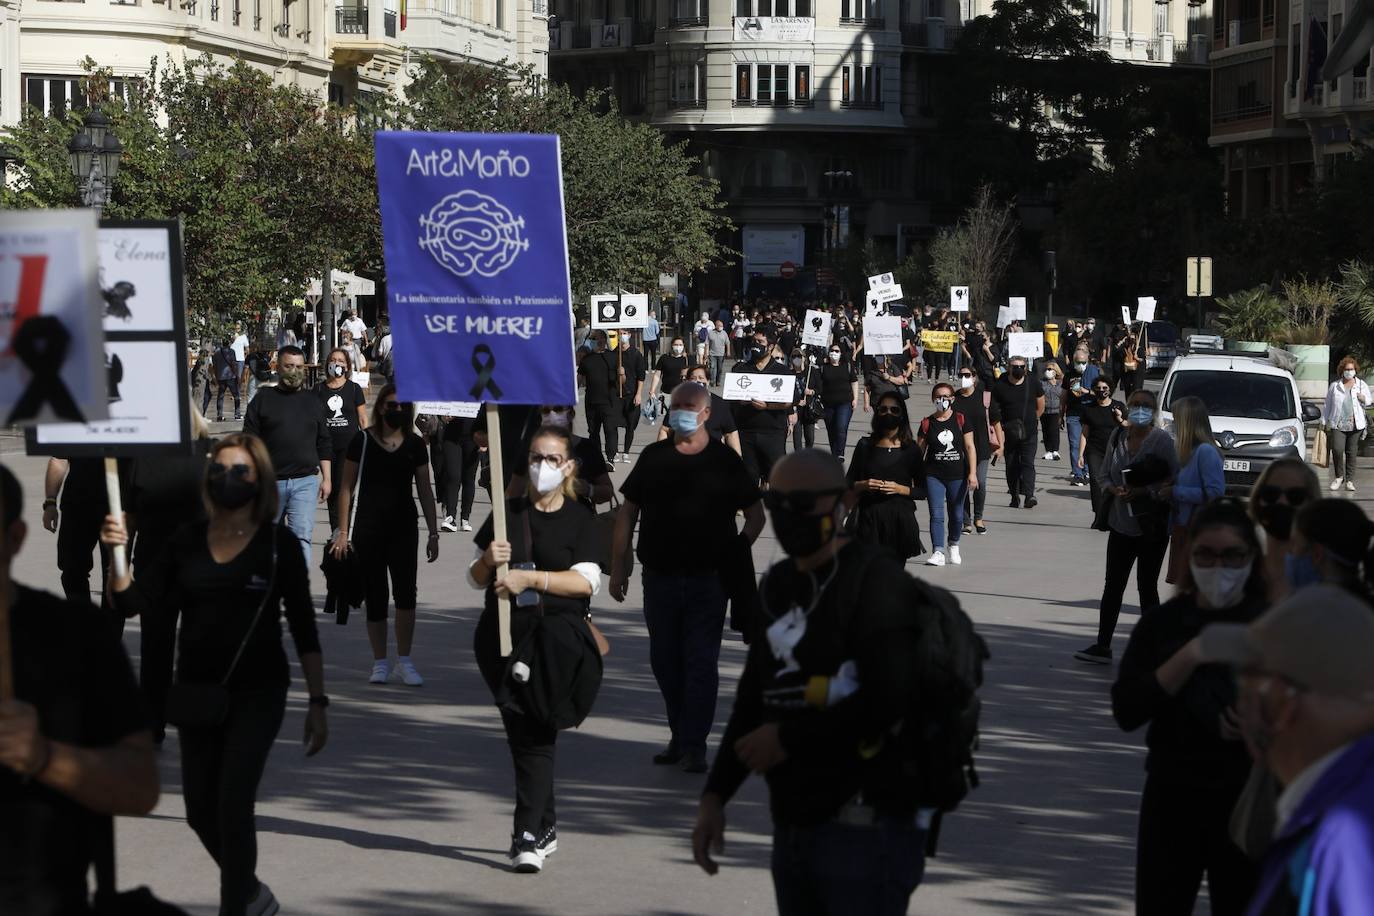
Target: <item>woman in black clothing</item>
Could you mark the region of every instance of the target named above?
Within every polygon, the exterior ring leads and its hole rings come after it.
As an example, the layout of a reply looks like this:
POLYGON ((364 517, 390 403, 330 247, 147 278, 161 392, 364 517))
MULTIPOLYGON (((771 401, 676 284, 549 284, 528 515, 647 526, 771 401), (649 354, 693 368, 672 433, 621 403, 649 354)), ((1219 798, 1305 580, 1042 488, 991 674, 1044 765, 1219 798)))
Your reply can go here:
POLYGON ((440 435, 440 445, 444 470, 443 481, 443 500, 446 515, 441 525, 445 531, 472 531, 470 519, 475 496, 477 474, 480 462, 481 450, 473 435, 477 419, 456 417, 448 419, 440 435))
MULTIPOLYGON (((328 355, 325 367, 325 379, 317 384, 314 390, 325 408, 327 426, 331 436, 333 453, 331 464, 331 492, 338 493, 342 482, 345 459, 345 452, 360 430, 367 427, 366 394, 361 387, 350 379, 350 352, 343 348, 334 348, 328 355)), ((337 529, 339 525, 338 501, 330 500, 327 505, 332 532, 337 529)))
POLYGON ((369 683, 384 684, 390 679, 386 625, 389 603, 387 576, 389 571, 396 607, 397 670, 406 686, 424 685, 411 657, 416 618, 418 532, 413 492, 418 491, 428 532, 427 561, 437 560, 439 543, 435 503, 426 448, 422 439, 412 431, 414 423, 413 405, 397 402, 395 384, 383 385, 374 404, 374 423, 357 434, 347 450, 345 471, 337 499, 338 529, 330 550, 339 559, 348 551, 350 528, 349 509, 354 491, 359 492, 356 516, 352 521, 353 547, 365 569, 367 630, 374 658, 369 683))
MULTIPOLYGON (((593 529, 594 512, 579 501, 574 486, 576 468, 569 431, 545 425, 530 440, 526 495, 509 501, 507 525, 510 541, 495 541, 493 520, 489 517, 473 540, 479 552, 469 569, 469 584, 486 591, 484 609, 475 633, 474 650, 481 673, 495 696, 502 685, 506 661, 498 654, 497 599, 515 597, 511 621, 512 642, 517 646, 536 624, 566 626, 591 641, 589 601, 600 589, 602 557, 598 556, 593 529), (496 578, 500 564, 511 565, 504 579, 496 578)), ((501 713, 515 769, 516 794, 510 860, 516 872, 538 872, 557 845, 553 776, 556 729, 502 707, 501 713)))
POLYGON ((835 458, 843 463, 849 427, 858 397, 858 376, 852 362, 846 357, 840 343, 832 343, 828 350, 828 358, 819 370, 819 389, 823 408, 822 417, 826 427, 830 451, 835 458))
POLYGON ((894 552, 903 561, 924 552, 914 505, 916 492, 925 475, 922 456, 913 439, 904 401, 895 390, 878 396, 874 409, 873 432, 856 444, 846 478, 860 495, 854 534, 859 540, 884 547, 894 552))
POLYGON ((819 417, 812 410, 810 406, 817 392, 820 381, 820 373, 815 356, 802 349, 797 349, 792 352, 792 368, 797 377, 796 387, 798 395, 795 406, 792 433, 793 451, 815 447, 815 426, 819 417))
MULTIPOLYGON (((305 726, 306 756, 323 749, 328 736, 322 662, 306 566, 295 535, 272 521, 277 515, 277 492, 270 458, 260 438, 242 433, 228 436, 211 447, 203 494, 210 520, 184 526, 147 571, 140 569, 137 583, 129 575, 109 581, 116 607, 127 616, 141 615, 145 620, 169 617, 172 625, 145 628, 144 653, 158 659, 151 672, 171 671, 173 640, 155 637, 175 632, 178 616, 176 683, 205 689, 222 683, 228 690, 227 711, 219 724, 179 725, 186 818, 220 868, 220 916, 279 912, 270 890, 256 878, 257 850, 254 819, 255 793, 285 714, 289 672, 280 626, 283 608, 309 691, 310 703, 305 726)), ((112 547, 129 541, 122 520, 107 516, 101 540, 112 547)))
POLYGON ((1140 619, 1130 638, 1112 692, 1113 717, 1125 732, 1147 725, 1147 776, 1140 805, 1135 906, 1139 914, 1192 914, 1203 874, 1207 878, 1213 915, 1242 914, 1258 879, 1258 867, 1232 841, 1229 829, 1231 813, 1250 774, 1251 760, 1238 728, 1234 674, 1223 665, 1202 664, 1198 635, 1208 622, 1252 622, 1268 604, 1255 528, 1238 500, 1223 498, 1196 511, 1190 530, 1189 568, 1180 584, 1180 594, 1140 619))

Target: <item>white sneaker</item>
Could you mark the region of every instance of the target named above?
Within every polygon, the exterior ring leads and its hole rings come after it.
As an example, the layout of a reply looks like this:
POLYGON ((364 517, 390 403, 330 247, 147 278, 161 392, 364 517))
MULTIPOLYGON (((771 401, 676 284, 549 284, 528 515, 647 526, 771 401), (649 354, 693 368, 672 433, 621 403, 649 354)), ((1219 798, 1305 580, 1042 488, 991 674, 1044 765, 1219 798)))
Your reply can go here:
POLYGON ((278 902, 267 885, 260 881, 255 895, 246 908, 245 912, 246 916, 276 916, 281 910, 278 902))
POLYGON ((470 532, 473 530, 470 521, 467 519, 462 519, 460 525, 461 531, 466 532, 470 532))
POLYGON ((380 660, 374 662, 369 680, 370 684, 387 684, 390 674, 390 668, 388 662, 384 660, 380 660))
POLYGON ((405 685, 414 687, 423 686, 424 680, 418 672, 414 664, 408 659, 398 660, 397 666, 397 670, 402 680, 405 685))
POLYGON ((1330 491, 1338 491, 1341 487, 1343 482, 1343 478, 1339 477, 1335 477, 1330 485, 1330 491))
POLYGON ((1061 453, 1056 451, 1052 453, 1052 460, 1056 461, 1061 460, 1061 453))
POLYGON ((926 565, 935 566, 944 566, 946 563, 946 559, 943 551, 936 549, 926 561, 926 565))
POLYGON ((1051 460, 1054 454, 1050 452, 1046 452, 1041 456, 1041 460, 1051 460))
POLYGON ((959 546, 957 545, 950 545, 948 549, 948 557, 949 563, 956 565, 960 565, 962 561, 959 546))
POLYGON ((1354 481, 1347 479, 1345 482, 1345 489, 1350 492, 1356 492, 1356 485, 1354 481))
POLYGON ((454 532, 458 531, 458 527, 453 516, 445 516, 440 525, 440 527, 443 531, 454 532))

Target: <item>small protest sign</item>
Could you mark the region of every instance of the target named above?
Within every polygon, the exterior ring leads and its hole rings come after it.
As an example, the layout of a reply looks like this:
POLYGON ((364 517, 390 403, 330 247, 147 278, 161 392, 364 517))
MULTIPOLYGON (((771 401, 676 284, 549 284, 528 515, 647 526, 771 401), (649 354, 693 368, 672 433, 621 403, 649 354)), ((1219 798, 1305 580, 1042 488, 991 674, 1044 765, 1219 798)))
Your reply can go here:
POLYGON ((934 352, 952 353, 958 342, 958 332, 923 330, 920 335, 924 349, 934 352))
POLYGON ((950 310, 956 312, 966 312, 970 310, 969 301, 969 287, 965 286, 950 286, 950 310))
POLYGON ((883 355, 900 353, 904 347, 900 318, 893 316, 883 317, 865 318, 863 325, 864 351, 865 355, 883 355))
POLYGON ((1044 341, 1042 332, 1016 332, 1008 335, 1008 357, 1024 357, 1029 360, 1040 359, 1044 354, 1044 341))
POLYGON ((1155 297, 1138 297, 1136 314, 1135 318, 1137 322, 1149 323, 1155 320, 1156 302, 1155 297))
POLYGON ((1025 297, 1009 297, 1008 304, 1011 321, 1025 321, 1027 317, 1027 301, 1025 297))
POLYGON ((825 347, 830 344, 832 315, 828 312, 819 310, 807 310, 804 318, 802 334, 802 345, 825 347))
POLYGON ((792 403, 795 398, 795 377, 787 374, 766 374, 735 372, 727 372, 722 387, 722 396, 725 400, 748 401, 754 400, 769 403, 792 403))

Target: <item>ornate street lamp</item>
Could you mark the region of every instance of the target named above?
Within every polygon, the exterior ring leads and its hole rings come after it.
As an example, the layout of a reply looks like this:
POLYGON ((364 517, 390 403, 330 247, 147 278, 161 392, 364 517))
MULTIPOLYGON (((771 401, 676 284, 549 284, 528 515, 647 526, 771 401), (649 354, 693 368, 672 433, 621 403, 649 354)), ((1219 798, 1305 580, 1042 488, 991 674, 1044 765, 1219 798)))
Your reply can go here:
POLYGON ((70 167, 81 192, 83 205, 94 208, 99 212, 109 203, 113 188, 113 182, 119 168, 123 145, 110 129, 110 122, 102 112, 93 108, 86 113, 81 130, 74 135, 68 146, 70 167))

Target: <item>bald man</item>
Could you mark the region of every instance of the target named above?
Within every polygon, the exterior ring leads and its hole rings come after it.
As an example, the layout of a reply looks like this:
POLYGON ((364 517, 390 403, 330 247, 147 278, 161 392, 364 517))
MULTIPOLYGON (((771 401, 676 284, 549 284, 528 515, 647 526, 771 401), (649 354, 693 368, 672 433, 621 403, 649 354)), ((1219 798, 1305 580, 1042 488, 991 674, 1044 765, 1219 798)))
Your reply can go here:
POLYGON ((651 665, 664 700, 670 734, 668 746, 653 758, 657 765, 678 765, 689 774, 706 772, 706 742, 714 718, 718 688, 718 660, 727 602, 720 569, 732 552, 753 544, 765 525, 758 487, 746 471, 739 455, 707 434, 711 405, 708 390, 697 384, 681 384, 673 389, 668 420, 674 436, 646 447, 621 489, 625 501, 616 522, 610 589, 614 600, 623 602, 627 594, 631 535, 638 521, 640 534, 636 554, 641 565, 644 613, 650 639, 651 665), (744 512, 744 530, 736 531, 736 515, 744 512))
POLYGON ((772 866, 779 916, 862 914, 901 916, 923 873, 925 835, 906 765, 910 757, 900 723, 917 702, 918 619, 910 580, 895 559, 859 545, 843 534, 840 524, 854 500, 838 460, 827 452, 811 449, 794 453, 775 465, 765 499, 777 538, 790 558, 772 566, 761 584, 764 630, 754 636, 726 731, 702 796, 692 843, 696 862, 710 875, 719 870, 711 855, 723 847, 725 805, 752 771, 768 781, 775 832, 772 866))

